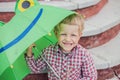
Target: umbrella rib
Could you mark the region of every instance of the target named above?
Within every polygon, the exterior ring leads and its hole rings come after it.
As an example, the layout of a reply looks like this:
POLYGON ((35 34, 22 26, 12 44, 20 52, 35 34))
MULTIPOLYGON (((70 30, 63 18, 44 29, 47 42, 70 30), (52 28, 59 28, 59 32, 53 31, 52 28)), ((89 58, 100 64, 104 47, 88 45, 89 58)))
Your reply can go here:
MULTIPOLYGON (((43 60, 44 60, 54 73, 59 79, 60 80, 60 77, 51 66, 48 62, 42 55, 43 54, 40 55, 43 60)), ((39 53, 38 49, 35 47, 34 47, 37 52, 39 53)))

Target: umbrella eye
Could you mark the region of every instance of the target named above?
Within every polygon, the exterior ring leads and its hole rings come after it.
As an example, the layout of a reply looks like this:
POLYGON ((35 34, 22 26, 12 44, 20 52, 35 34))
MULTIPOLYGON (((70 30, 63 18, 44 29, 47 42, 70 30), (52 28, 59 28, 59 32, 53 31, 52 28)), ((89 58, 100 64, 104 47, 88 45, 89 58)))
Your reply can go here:
POLYGON ((24 12, 25 11, 29 8, 35 5, 35 4, 34 0, 19 0, 18 5, 15 7, 18 7, 18 9, 20 12, 24 12))
POLYGON ((30 2, 29 1, 25 1, 22 3, 22 7, 25 9, 30 7, 30 2))

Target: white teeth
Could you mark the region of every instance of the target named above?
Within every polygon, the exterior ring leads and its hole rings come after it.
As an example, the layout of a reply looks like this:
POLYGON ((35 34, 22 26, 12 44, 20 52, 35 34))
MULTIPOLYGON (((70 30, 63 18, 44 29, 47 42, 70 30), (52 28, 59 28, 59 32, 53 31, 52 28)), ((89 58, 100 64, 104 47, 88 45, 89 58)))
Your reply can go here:
POLYGON ((73 45, 70 43, 65 43, 65 45, 73 45))
POLYGON ((72 43, 67 43, 63 42, 64 45, 70 45, 71 47, 72 43))

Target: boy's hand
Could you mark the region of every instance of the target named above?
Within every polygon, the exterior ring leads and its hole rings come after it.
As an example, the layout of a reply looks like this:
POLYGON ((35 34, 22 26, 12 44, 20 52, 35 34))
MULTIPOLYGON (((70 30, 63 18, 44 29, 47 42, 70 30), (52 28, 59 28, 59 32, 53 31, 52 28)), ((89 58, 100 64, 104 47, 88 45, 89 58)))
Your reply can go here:
POLYGON ((32 57, 32 48, 35 47, 35 44, 33 44, 29 46, 27 50, 27 55, 28 57, 32 57))

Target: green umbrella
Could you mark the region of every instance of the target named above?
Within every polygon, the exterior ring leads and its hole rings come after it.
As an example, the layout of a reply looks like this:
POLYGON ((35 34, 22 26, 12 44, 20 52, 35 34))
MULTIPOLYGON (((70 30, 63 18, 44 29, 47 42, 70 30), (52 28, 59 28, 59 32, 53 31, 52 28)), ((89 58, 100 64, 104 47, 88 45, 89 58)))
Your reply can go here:
MULTIPOLYGON (((0 80, 2 79, 3 80, 10 80, 8 79, 15 80, 22 80, 29 72, 30 74, 30 71, 28 67, 24 58, 24 52, 18 57, 20 58, 17 58, 15 62, 12 64, 10 64, 6 56, 6 54, 2 53, 4 54, 0 54, 1 55, 0 58, 0 63, 1 65, 0 70, 4 69, 2 70, 4 70, 1 75, 0 78, 0 80)), ((53 44, 57 41, 55 37, 54 36, 53 32, 51 32, 51 35, 47 35, 43 37, 35 42, 36 46, 40 52, 43 48, 44 48, 50 44, 53 44), (43 46, 40 46, 41 45, 43 46)), ((36 57, 39 55, 35 50, 33 50, 35 54, 36 57)))
MULTIPOLYGON (((0 66, 0 80, 22 80, 30 71, 25 61, 24 57, 25 49, 31 44, 35 42, 39 51, 43 50, 42 49, 50 44, 54 44, 57 41, 52 30, 53 30, 54 26, 56 25, 62 20, 69 15, 76 13, 65 9, 64 9, 56 7, 44 5, 40 5, 36 0, 17 0, 16 6, 15 8, 16 14, 11 20, 11 21, 6 24, 2 25, 2 26, 0 29, 0 66)), ((34 51, 36 56, 39 54, 40 53, 38 53, 34 51)))
POLYGON ((0 22, 0 27, 4 25, 5 23, 1 21, 0 22))

